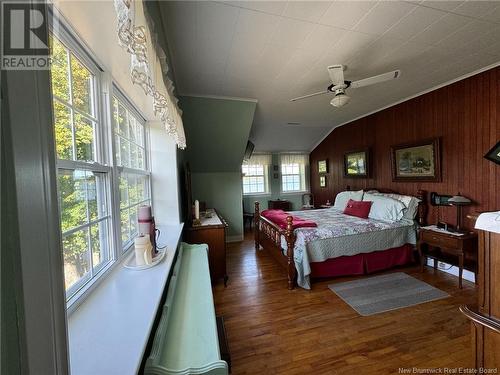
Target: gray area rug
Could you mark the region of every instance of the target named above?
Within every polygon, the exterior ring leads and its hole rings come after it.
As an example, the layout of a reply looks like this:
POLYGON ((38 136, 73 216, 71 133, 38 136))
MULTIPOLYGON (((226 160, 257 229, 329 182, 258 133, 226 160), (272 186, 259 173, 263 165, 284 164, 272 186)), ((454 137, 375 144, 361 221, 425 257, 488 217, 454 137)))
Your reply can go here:
POLYGON ((449 294, 426 283, 401 272, 397 272, 353 281, 336 284, 330 284, 329 288, 361 315, 367 316, 402 308, 449 297, 449 294))

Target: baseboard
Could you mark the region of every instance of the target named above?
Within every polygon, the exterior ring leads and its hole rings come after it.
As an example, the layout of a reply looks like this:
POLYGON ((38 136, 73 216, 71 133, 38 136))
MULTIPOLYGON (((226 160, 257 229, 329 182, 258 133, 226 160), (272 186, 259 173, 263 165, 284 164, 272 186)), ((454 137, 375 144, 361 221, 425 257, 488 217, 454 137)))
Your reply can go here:
MULTIPOLYGON (((446 268, 441 268, 438 264, 438 270, 451 274, 455 276, 458 276, 458 267, 450 265, 444 262, 438 262, 444 264, 446 268)), ((473 272, 464 269, 463 272, 463 279, 467 280, 471 282, 475 283, 475 276, 473 272)), ((432 267, 433 267, 433 260, 431 259, 427 259, 427 266, 432 267)))
POLYGON ((226 242, 230 243, 235 242, 240 242, 244 240, 244 235, 242 234, 239 235, 229 236, 226 237, 226 242))

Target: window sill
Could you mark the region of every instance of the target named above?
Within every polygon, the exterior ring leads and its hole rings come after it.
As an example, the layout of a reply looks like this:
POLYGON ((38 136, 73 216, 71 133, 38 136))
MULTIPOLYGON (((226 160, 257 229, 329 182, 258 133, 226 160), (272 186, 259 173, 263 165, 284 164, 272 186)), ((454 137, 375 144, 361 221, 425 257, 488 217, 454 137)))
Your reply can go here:
POLYGON ((280 195, 299 195, 308 194, 311 192, 307 190, 303 190, 305 191, 296 191, 284 192, 280 192, 280 195))
POLYGON ((168 249, 165 257, 159 265, 145 270, 135 271, 123 267, 123 263, 132 253, 124 258, 76 310, 68 317, 68 342, 70 357, 70 371, 72 375, 85 374, 133 374, 138 372, 173 261, 181 235, 183 224, 167 226, 160 226, 162 237, 160 241, 161 245, 166 244, 168 249))
POLYGON ((254 197, 269 197, 273 194, 269 193, 252 193, 248 194, 243 194, 244 199, 245 198, 254 197))

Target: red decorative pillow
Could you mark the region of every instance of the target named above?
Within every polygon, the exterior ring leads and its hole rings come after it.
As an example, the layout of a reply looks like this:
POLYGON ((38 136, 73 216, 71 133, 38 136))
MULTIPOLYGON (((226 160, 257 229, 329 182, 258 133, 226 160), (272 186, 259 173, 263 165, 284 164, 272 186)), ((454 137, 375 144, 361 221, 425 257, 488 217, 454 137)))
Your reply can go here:
POLYGON ((368 218, 373 201, 355 201, 351 199, 350 198, 343 213, 347 215, 354 216, 361 218, 368 218))

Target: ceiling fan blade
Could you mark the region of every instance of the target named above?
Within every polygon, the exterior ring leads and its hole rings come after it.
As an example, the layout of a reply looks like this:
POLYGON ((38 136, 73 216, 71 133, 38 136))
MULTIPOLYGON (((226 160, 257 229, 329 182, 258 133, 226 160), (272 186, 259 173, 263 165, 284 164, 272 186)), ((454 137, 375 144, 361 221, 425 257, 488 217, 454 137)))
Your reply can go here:
POLYGON ((311 94, 306 95, 294 98, 290 100, 292 102, 307 98, 319 95, 330 93, 330 91, 326 90, 327 91, 323 90, 325 91, 318 92, 311 94))
POLYGON ((375 76, 351 82, 350 87, 353 88, 357 88, 371 85, 399 78, 401 74, 400 70, 394 70, 396 71, 389 72, 375 76))
POLYGON ((330 78, 334 86, 340 85, 344 84, 344 72, 343 74, 344 69, 343 65, 332 65, 327 68, 330 78))

